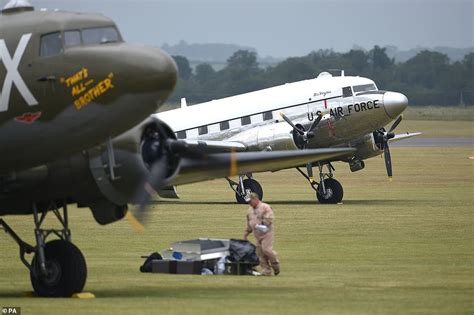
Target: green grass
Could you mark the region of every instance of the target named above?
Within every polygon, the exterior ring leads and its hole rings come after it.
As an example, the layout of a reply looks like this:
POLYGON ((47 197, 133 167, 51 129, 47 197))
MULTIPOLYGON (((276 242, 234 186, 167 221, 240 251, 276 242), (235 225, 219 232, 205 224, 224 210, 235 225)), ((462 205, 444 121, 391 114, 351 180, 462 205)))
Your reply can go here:
POLYGON ((445 121, 427 120, 412 120, 404 119, 399 126, 395 131, 396 133, 411 132, 422 132, 421 137, 427 138, 444 137, 455 137, 453 138, 462 137, 474 137, 474 121, 455 121, 449 120, 445 121))
POLYGON ((403 115, 404 119, 395 132, 414 132, 418 131, 423 133, 422 137, 432 138, 435 137, 474 137, 474 107, 437 107, 433 106, 421 107, 412 107, 407 108, 403 115))
POLYGON ((410 106, 404 111, 404 118, 410 120, 422 120, 455 121, 474 121, 474 106, 410 106))
MULTIPOLYGON (((0 306, 21 306, 24 314, 313 314, 404 314, 408 313, 445 314, 472 314, 474 310, 474 235, 473 230, 474 162, 466 157, 474 155, 473 148, 393 148, 395 181, 389 183, 386 177, 382 159, 376 158, 367 161, 365 170, 352 175, 345 164, 336 163, 337 177, 345 187, 344 205, 320 205, 315 202, 314 195, 302 177, 293 170, 256 175, 265 190, 265 197, 276 212, 276 248, 281 258, 282 274, 272 278, 224 276, 189 276, 142 274, 137 271, 142 261, 138 256, 167 247, 173 241, 199 237, 239 238, 244 230, 246 207, 234 204, 234 197, 224 180, 179 187, 182 198, 181 202, 164 202, 152 207, 148 227, 143 234, 134 233, 126 220, 103 227, 95 223, 89 211, 72 209, 70 215, 74 241, 83 251, 88 261, 89 275, 86 290, 97 294, 93 300, 27 298, 22 295, 31 289, 27 272, 17 259, 17 246, 5 236, 0 237, 0 306)), ((7 221, 30 242, 33 238, 31 217, 6 217, 7 221)))

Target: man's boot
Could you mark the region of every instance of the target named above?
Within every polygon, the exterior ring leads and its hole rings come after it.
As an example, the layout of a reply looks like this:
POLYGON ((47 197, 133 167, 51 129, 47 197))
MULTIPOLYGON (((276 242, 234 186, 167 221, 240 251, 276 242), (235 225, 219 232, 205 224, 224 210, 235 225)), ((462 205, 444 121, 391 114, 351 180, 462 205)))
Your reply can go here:
POLYGON ((277 276, 280 272, 280 266, 279 262, 275 262, 271 264, 272 266, 273 272, 274 270, 274 275, 277 276))

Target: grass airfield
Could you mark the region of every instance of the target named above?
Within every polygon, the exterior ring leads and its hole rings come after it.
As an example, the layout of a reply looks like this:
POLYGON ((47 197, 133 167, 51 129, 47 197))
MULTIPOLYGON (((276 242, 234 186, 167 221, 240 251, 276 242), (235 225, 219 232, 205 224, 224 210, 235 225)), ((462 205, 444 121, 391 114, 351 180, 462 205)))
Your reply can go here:
MULTIPOLYGON (((70 217, 73 240, 82 250, 87 260, 89 275, 86 290, 95 294, 97 298, 88 300, 68 299, 46 299, 26 297, 25 293, 31 291, 29 275, 19 261, 17 245, 5 235, 0 236, 0 306, 21 306, 23 314, 313 314, 404 314, 408 313, 469 314, 474 313, 474 161, 468 159, 474 152, 473 147, 447 148, 409 148, 397 147, 391 149, 394 166, 394 182, 387 181, 383 160, 375 157, 366 161, 366 169, 352 174, 346 164, 336 163, 336 177, 344 185, 345 195, 343 205, 319 205, 305 180, 294 170, 255 175, 265 189, 265 200, 272 205, 276 213, 276 249, 280 256, 283 271, 278 277, 194 276, 143 274, 138 271, 142 255, 165 248, 173 241, 199 237, 240 238, 244 228, 246 207, 234 204, 234 197, 225 180, 219 180, 179 187, 182 200, 178 202, 159 202, 150 209, 150 221, 144 233, 138 235, 125 220, 103 227, 97 224, 88 210, 71 208, 70 217)), ((400 131, 422 131, 433 137, 451 127, 455 136, 473 137, 472 121, 465 122, 462 129, 453 121, 434 121, 417 124, 407 119, 400 126, 400 131)), ((8 223, 26 240, 33 242, 32 217, 5 217, 8 223)))

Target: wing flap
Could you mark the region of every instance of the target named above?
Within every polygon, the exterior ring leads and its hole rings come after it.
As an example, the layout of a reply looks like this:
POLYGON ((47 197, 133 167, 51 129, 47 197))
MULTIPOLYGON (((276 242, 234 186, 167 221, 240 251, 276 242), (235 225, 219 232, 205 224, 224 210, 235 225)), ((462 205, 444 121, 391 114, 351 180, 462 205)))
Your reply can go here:
POLYGON ((239 142, 227 141, 219 141, 197 140, 181 140, 185 142, 188 147, 192 148, 197 149, 204 153, 219 153, 230 152, 234 151, 239 152, 245 151, 247 149, 245 145, 239 142))
POLYGON ((208 180, 241 174, 280 170, 304 165, 308 162, 318 162, 352 155, 355 149, 351 148, 327 148, 325 149, 315 149, 288 151, 248 152, 238 152, 210 154, 201 159, 187 158, 183 158, 180 168, 179 175, 171 181, 170 185, 179 185, 208 180))

